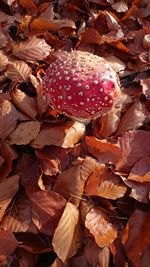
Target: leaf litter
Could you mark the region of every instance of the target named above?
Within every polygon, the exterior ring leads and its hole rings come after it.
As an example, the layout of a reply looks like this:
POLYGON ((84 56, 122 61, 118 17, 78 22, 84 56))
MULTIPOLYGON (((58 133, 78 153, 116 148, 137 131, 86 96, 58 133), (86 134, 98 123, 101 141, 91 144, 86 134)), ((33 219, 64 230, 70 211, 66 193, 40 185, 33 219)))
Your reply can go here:
POLYGON ((75 1, 60 1, 27 0, 2 0, 0 4, 0 176, 0 266, 63 267, 91 267, 95 266, 104 267, 148 267, 150 260, 149 210, 150 196, 150 75, 149 71, 150 57, 150 34, 149 25, 150 7, 149 2, 144 0, 124 1, 105 0, 75 1), (49 64, 53 62, 55 54, 59 49, 70 51, 74 49, 85 51, 104 57, 118 74, 121 84, 122 95, 117 104, 112 110, 85 125, 81 122, 74 121, 50 107, 44 102, 41 92, 41 84, 43 76, 49 64))

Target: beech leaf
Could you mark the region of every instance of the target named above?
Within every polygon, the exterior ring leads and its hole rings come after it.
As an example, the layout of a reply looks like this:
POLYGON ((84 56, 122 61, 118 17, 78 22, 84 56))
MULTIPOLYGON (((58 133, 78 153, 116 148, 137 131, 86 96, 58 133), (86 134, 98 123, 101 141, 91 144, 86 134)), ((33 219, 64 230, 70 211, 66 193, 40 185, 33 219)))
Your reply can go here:
POLYGON ((146 158, 140 159, 139 161, 135 163, 135 164, 131 170, 131 171, 128 177, 128 180, 133 180, 139 182, 150 182, 150 157, 148 157, 146 158))
POLYGON ((32 72, 31 68, 23 61, 19 61, 15 60, 17 61, 9 61, 7 66, 6 71, 5 73, 7 77, 13 81, 18 82, 27 82, 29 78, 29 77, 32 72))
POLYGON ((40 130, 41 123, 38 121, 27 121, 29 122, 24 122, 20 123, 14 132, 10 135, 9 136, 9 144, 24 145, 28 144, 37 137, 38 134, 40 130))
POLYGON ((67 122, 60 125, 55 125, 57 126, 51 125, 44 125, 38 135, 36 139, 31 143, 32 147, 37 148, 41 148, 46 145, 54 145, 61 146, 65 148, 71 147, 73 146, 84 136, 85 132, 85 125, 81 124, 83 123, 75 122, 67 122))
POLYGON ((42 60, 48 56, 51 50, 50 46, 46 43, 44 39, 36 38, 38 37, 35 36, 31 37, 23 42, 17 43, 15 44, 14 42, 13 47, 12 54, 21 59, 28 61, 42 60))
POLYGON ((0 233, 0 255, 9 256, 13 253, 18 246, 18 243, 13 234, 14 233, 12 233, 8 231, 1 230, 0 233))
POLYGON ((80 244, 79 242, 80 238, 79 234, 77 230, 77 226, 79 218, 79 212, 77 208, 71 203, 67 202, 66 206, 63 213, 58 225, 55 231, 52 242, 54 249, 60 259, 65 263, 67 259, 71 257, 76 253, 78 248, 79 248, 80 244))

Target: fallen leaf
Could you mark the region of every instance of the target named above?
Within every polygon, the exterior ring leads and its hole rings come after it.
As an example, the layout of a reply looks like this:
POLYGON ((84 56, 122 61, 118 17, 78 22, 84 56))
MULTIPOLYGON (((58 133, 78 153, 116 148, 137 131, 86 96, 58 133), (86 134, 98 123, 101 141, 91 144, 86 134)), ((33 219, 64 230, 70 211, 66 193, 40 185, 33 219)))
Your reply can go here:
POLYGON ((143 41, 143 45, 144 49, 149 50, 150 48, 150 34, 146 34, 144 37, 143 41))
POLYGON ((37 7, 33 1, 31 0, 19 0, 19 3, 24 9, 31 10, 29 9, 33 10, 37 8, 37 7))
POLYGON ((100 44, 101 38, 101 37, 99 33, 96 29, 92 28, 86 28, 86 30, 80 34, 80 41, 81 43, 92 44, 100 44))
POLYGON ((117 57, 115 56, 110 56, 105 58, 106 60, 115 72, 119 73, 119 72, 124 70, 126 67, 125 63, 117 57))
POLYGON ((33 119, 37 116, 38 110, 37 112, 36 101, 34 98, 30 97, 26 94, 20 90, 16 88, 14 88, 16 89, 12 91, 11 94, 12 99, 17 108, 33 119))
POLYGON ((146 183, 143 182, 142 184, 138 182, 126 179, 124 179, 124 183, 129 187, 131 188, 130 197, 134 198, 135 199, 140 202, 148 204, 149 203, 149 199, 148 196, 150 188, 150 184, 146 183))
POLYGON ((85 132, 85 125, 81 124, 83 123, 75 122, 67 122, 60 125, 43 125, 43 126, 36 139, 31 143, 32 147, 37 148, 41 148, 46 145, 54 145, 61 146, 65 148, 71 147, 73 146, 84 136, 85 132))
POLYGON ((5 231, 1 230, 0 233, 0 255, 9 256, 13 253, 18 246, 18 243, 13 234, 14 233, 8 232, 10 231, 5 231))
POLYGON ((150 244, 144 247, 146 248, 143 249, 140 261, 139 267, 149 267, 150 257, 150 244))
POLYGON ((8 231, 13 232, 26 232, 31 224, 32 222, 31 213, 31 209, 30 202, 28 198, 24 192, 20 192, 14 202, 8 213, 4 216, 1 224, 1 228, 8 231))
POLYGON ((84 254, 86 258, 87 259, 90 266, 92 266, 97 265, 103 267, 109 267, 110 259, 110 251, 108 247, 101 248, 95 243, 94 239, 90 238, 87 238, 86 243, 84 250, 84 254))
POLYGON ((66 267, 66 265, 64 265, 64 263, 57 257, 54 262, 51 266, 52 267, 66 267))
POLYGON ((145 94, 148 99, 150 96, 150 79, 149 78, 147 79, 142 79, 141 78, 140 83, 142 87, 143 94, 145 94))
MULTIPOLYGON (((7 55, 4 54, 2 50, 0 52, 0 71, 4 71, 8 63, 8 59, 7 55)), ((0 39, 1 41, 1 37, 0 35, 0 39)))
POLYGON ((150 242, 150 233, 149 229, 150 225, 150 213, 148 212, 146 212, 136 209, 129 219, 129 220, 123 232, 122 241, 125 247, 125 250, 129 259, 136 265, 134 266, 139 266, 140 260, 141 255, 144 249, 150 242))
POLYGON ((8 138, 9 144, 24 145, 29 144, 32 140, 36 139, 37 136, 40 130, 41 123, 38 121, 27 121, 29 122, 24 122, 20 123, 12 134, 10 134, 8 138))
POLYGON ((101 141, 95 138, 96 137, 86 136, 85 138, 85 142, 89 153, 90 153, 97 158, 100 162, 105 163, 109 163, 114 164, 118 161, 121 156, 121 151, 119 147, 119 146, 103 141, 101 141))
POLYGON ((4 143, 0 143, 0 165, 1 163, 0 168, 0 180, 1 182, 4 178, 8 176, 12 169, 12 166, 13 160, 17 158, 17 155, 13 149, 14 148, 11 148, 8 144, 4 143))
MULTIPOLYGON (((43 114, 48 109, 48 105, 44 100, 42 95, 40 86, 38 86, 36 87, 37 99, 36 97, 37 103, 37 107, 40 114, 43 114)), ((30 78, 31 80, 31 76, 30 74, 30 78)))
POLYGON ((59 194, 53 191, 47 192, 49 191, 37 191, 30 194, 29 193, 30 202, 31 200, 32 212, 32 218, 33 222, 42 234, 43 233, 49 235, 53 235, 60 219, 64 209, 66 202, 66 200, 59 194))
POLYGON ((18 264, 18 266, 22 267, 26 266, 31 267, 35 267, 38 260, 38 255, 33 254, 28 251, 25 250, 21 248, 18 248, 15 253, 15 256, 12 262, 12 266, 14 264, 18 264))
POLYGON ((0 183, 0 189, 1 187, 0 194, 0 222, 6 210, 13 198, 17 192, 19 188, 19 177, 18 175, 14 175, 6 178, 1 182, 0 183))
POLYGON ((150 182, 150 157, 146 157, 148 158, 143 158, 136 162, 132 169, 131 170, 131 171, 128 177, 128 180, 133 180, 139 182, 150 182))
POLYGON ((149 121, 150 119, 150 114, 146 108, 145 105, 138 101, 138 102, 133 103, 122 117, 119 124, 117 134, 120 135, 120 134, 130 130, 132 130, 140 128, 144 123, 149 121))
POLYGON ((121 27, 116 19, 113 15, 114 14, 110 14, 107 10, 105 13, 106 15, 106 19, 108 27, 110 31, 118 30, 120 27, 121 29, 121 27))
POLYGON ((118 145, 120 148, 122 153, 122 157, 120 159, 116 164, 116 170, 127 172, 129 172, 135 163, 142 158, 150 155, 150 133, 143 130, 132 130, 134 131, 129 131, 124 133, 122 136, 118 138, 118 145))
POLYGON ((32 36, 34 37, 31 37, 25 41, 24 42, 14 43, 13 44, 12 54, 19 58, 27 61, 31 61, 42 60, 48 56, 51 50, 51 47, 47 44, 43 38, 37 38, 36 36, 32 36))
POLYGON ((54 21, 48 21, 47 19, 40 17, 36 18, 30 23, 30 30, 35 33, 42 33, 47 31, 56 32, 57 32, 58 28, 58 24, 54 21))
POLYGON ((103 247, 108 246, 117 238, 117 231, 115 226, 110 222, 109 218, 105 212, 101 209, 97 207, 93 207, 95 208, 91 208, 89 212, 87 214, 85 220, 85 226, 90 232, 94 237, 95 241, 99 247, 103 247))
POLYGON ((15 129, 17 124, 17 121, 24 120, 28 119, 27 118, 17 110, 13 104, 9 101, 5 99, 4 98, 0 104, 1 113, 0 116, 0 138, 3 140, 5 140, 8 135, 12 133, 15 129))
POLYGON ((125 195, 127 188, 122 182, 120 178, 116 175, 110 172, 108 168, 103 164, 101 164, 94 172, 89 178, 86 184, 85 191, 85 193, 89 195, 90 196, 94 195, 102 197, 108 199, 115 199, 123 197, 125 195))
POLYGON ((29 77, 32 72, 31 68, 23 61, 19 61, 15 60, 17 61, 13 60, 15 61, 8 61, 8 63, 5 74, 6 74, 7 77, 13 81, 18 82, 27 82, 29 78, 29 77))
POLYGON ((68 202, 65 208, 61 218, 58 225, 56 229, 52 240, 52 244, 54 248, 55 254, 56 252, 58 256, 64 263, 66 262, 68 258, 72 257, 77 251, 80 246, 80 237, 78 229, 77 231, 79 216, 79 212, 78 210, 72 203, 68 202))
MULTIPOLYGON (((6 47, 7 43, 8 43, 8 39, 6 35, 4 35, 1 31, 0 34, 0 49, 3 49, 1 48, 6 47)), ((1 15, 1 11, 0 13, 1 15)), ((1 18, 0 20, 1 22, 1 18)))
POLYGON ((120 13, 128 11, 128 7, 125 1, 120 1, 118 2, 117 2, 113 4, 112 5, 113 10, 114 9, 119 13, 120 13))

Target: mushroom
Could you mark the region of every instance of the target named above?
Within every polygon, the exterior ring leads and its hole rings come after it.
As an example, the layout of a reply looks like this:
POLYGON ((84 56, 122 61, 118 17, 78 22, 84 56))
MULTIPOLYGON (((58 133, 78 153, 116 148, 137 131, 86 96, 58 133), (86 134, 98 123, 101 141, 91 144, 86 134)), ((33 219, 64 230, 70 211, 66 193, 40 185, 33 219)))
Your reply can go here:
POLYGON ((120 93, 120 88, 119 79, 116 73, 109 65, 104 58, 91 54, 87 52, 77 51, 68 52, 63 51, 57 53, 57 58, 48 68, 43 79, 42 90, 43 97, 47 103, 60 113, 64 113, 68 116, 76 120, 80 121, 89 120, 95 118, 99 116, 103 113, 109 111, 113 107, 116 102, 120 93))

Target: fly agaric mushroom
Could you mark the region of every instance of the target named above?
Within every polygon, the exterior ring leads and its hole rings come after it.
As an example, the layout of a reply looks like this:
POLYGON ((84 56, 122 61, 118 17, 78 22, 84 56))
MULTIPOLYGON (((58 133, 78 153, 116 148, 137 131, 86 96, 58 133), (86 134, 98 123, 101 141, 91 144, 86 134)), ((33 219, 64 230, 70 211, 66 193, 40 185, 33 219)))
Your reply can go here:
POLYGON ((87 52, 78 51, 74 51, 70 52, 63 51, 57 53, 57 57, 56 61, 51 64, 46 71, 43 81, 42 88, 43 99, 44 98, 48 104, 52 105, 52 107, 60 113, 64 113, 68 116, 80 121, 88 120, 95 118, 99 116, 104 112, 109 111, 113 106, 117 99, 120 92, 119 80, 116 73, 109 65, 106 60, 98 56, 91 54, 87 52))

